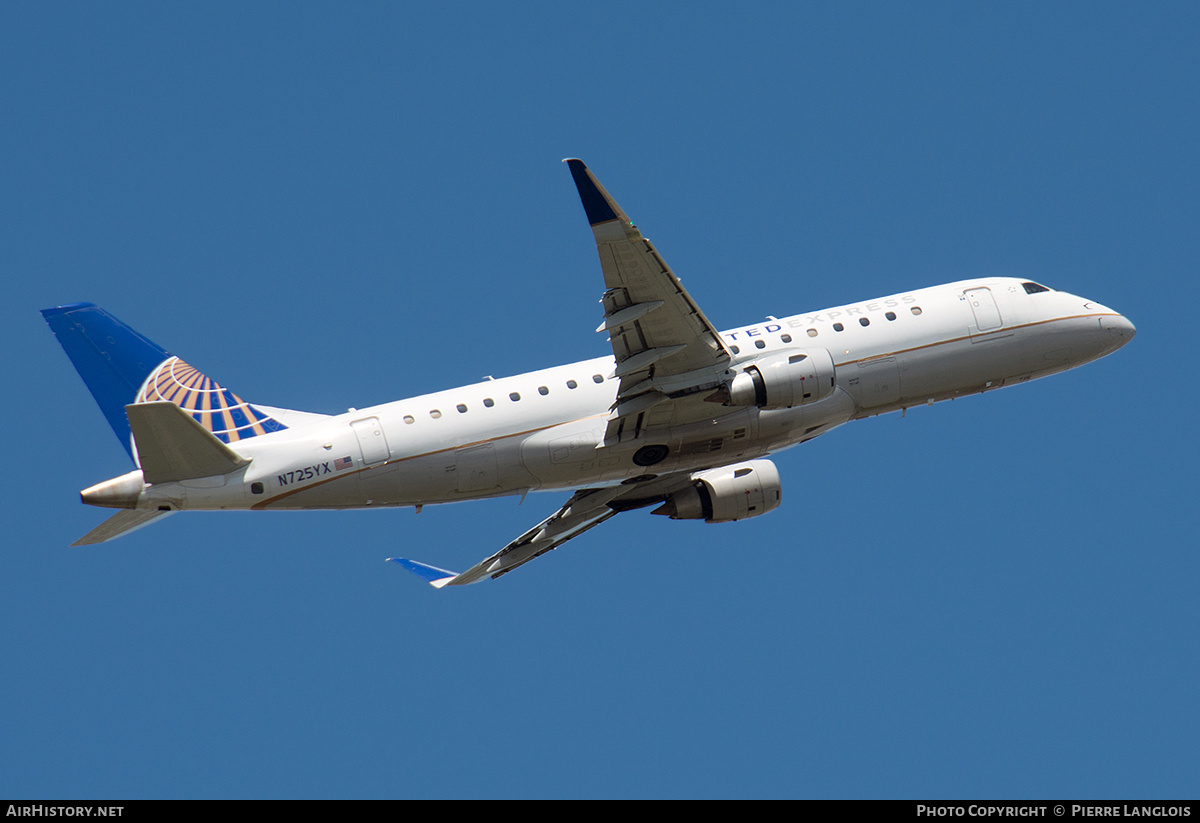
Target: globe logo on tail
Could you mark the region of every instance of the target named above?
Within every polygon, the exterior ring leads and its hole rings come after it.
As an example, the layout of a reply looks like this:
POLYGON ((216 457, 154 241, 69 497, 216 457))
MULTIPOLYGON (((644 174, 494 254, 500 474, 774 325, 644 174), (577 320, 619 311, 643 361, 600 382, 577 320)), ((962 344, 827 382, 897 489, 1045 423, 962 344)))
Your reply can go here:
POLYGON ((177 357, 170 357, 150 373, 138 394, 134 403, 165 401, 174 403, 189 413, 198 423, 226 444, 255 436, 283 430, 287 427, 267 414, 244 401, 177 357))

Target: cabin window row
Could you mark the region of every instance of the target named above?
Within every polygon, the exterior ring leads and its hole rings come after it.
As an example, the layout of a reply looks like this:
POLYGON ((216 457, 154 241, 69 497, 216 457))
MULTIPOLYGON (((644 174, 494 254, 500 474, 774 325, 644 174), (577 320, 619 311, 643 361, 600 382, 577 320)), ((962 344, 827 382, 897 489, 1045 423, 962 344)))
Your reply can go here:
MULTIPOLYGON (((832 325, 833 332, 841 332, 845 330, 845 324, 838 322, 832 325)), ((781 343, 788 344, 792 342, 791 334, 785 333, 780 336, 781 343)), ((805 330, 810 338, 818 337, 819 331, 816 327, 805 330)), ((888 311, 884 316, 889 322, 897 319, 896 312, 888 311)), ((862 317, 857 320, 861 326, 866 327, 870 325, 870 318, 862 317)), ((921 307, 913 306, 910 310, 914 316, 919 316, 923 313, 921 307)), ((766 342, 760 339, 755 341, 755 346, 760 349, 766 348, 766 342)), ((732 344, 730 348, 735 355, 740 353, 740 347, 732 344)))
MULTIPOLYGON (((483 407, 493 408, 497 402, 490 396, 482 399, 483 407)), ((431 409, 428 415, 433 419, 440 419, 442 415, 441 409, 431 409)), ((550 394, 550 387, 544 385, 538 387, 537 391, 542 397, 550 394)), ((455 406, 457 412, 463 414, 469 411, 468 404, 460 403, 455 406)), ((508 397, 511 402, 520 402, 521 394, 515 391, 509 393, 508 397)), ((402 417, 405 424, 414 424, 416 419, 412 414, 407 414, 402 417)), ((578 381, 571 379, 566 381, 566 387, 572 390, 578 388, 578 381)), ((602 374, 594 374, 592 378, 593 382, 599 384, 603 383, 605 379, 602 374)))
MULTIPOLYGON (((897 319, 896 313, 892 311, 888 311, 884 315, 887 321, 891 322, 897 319)), ((861 317, 857 319, 861 326, 866 327, 871 323, 870 318, 866 317, 861 317)), ((923 313, 921 308, 917 306, 910 307, 911 315, 919 316, 923 313)), ((843 323, 839 322, 833 324, 832 328, 836 332, 844 331, 845 327, 843 323)), ((807 334, 811 337, 817 337, 817 329, 809 328, 807 334)))

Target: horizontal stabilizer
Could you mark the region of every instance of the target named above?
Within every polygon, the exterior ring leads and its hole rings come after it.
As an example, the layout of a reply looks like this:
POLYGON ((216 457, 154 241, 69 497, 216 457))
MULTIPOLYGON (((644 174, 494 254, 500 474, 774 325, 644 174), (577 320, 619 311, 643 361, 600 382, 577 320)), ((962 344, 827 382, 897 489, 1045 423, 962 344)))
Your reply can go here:
POLYGON ((145 481, 153 484, 227 474, 251 462, 233 451, 176 404, 168 401, 156 401, 125 406, 145 481))
POLYGON ((437 589, 446 585, 458 577, 458 573, 446 570, 404 558, 388 558, 388 562, 395 562, 428 582, 437 589))
POLYGON ((161 518, 174 513, 173 511, 151 510, 122 509, 70 545, 75 546, 91 545, 106 542, 120 536, 141 528, 161 518))

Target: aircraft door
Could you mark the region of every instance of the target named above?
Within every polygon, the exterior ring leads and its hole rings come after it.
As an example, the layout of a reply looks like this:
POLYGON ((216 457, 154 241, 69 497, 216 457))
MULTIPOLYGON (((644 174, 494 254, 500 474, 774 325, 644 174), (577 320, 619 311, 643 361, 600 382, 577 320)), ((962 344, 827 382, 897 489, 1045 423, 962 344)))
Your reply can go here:
POLYGON ((971 307, 978 331, 982 333, 1001 328, 1003 321, 994 297, 990 289, 986 287, 965 290, 964 296, 971 307))
POLYGON ((380 462, 387 459, 389 455, 389 447, 382 427, 379 418, 371 417, 351 422, 351 426, 358 440, 363 462, 366 465, 380 462))

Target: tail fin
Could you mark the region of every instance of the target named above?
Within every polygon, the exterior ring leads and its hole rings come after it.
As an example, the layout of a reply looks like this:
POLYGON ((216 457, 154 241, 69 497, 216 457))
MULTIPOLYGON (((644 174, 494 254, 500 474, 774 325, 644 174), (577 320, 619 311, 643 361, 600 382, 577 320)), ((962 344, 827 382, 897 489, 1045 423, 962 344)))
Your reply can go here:
POLYGON ((76 303, 43 310, 42 314, 103 412, 114 432, 132 459, 134 455, 131 430, 124 406, 157 401, 169 401, 183 409, 202 427, 226 444, 239 440, 287 428, 284 424, 236 396, 92 303, 76 303))

